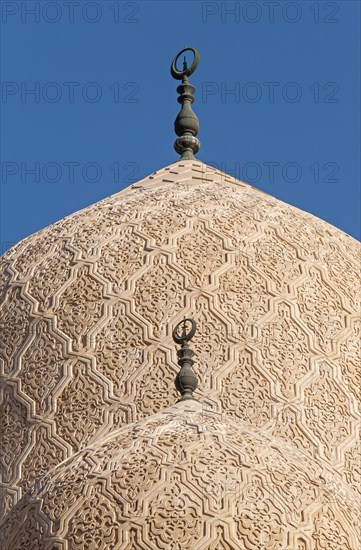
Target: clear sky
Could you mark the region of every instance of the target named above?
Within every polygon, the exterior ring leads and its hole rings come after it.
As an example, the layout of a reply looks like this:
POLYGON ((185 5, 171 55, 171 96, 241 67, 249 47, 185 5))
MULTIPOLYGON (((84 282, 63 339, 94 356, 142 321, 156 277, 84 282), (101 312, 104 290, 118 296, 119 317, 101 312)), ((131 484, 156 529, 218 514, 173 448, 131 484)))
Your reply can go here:
POLYGON ((174 55, 185 46, 195 46, 201 51, 200 65, 190 80, 196 88, 194 109, 200 119, 201 129, 198 136, 202 144, 198 158, 325 220, 355 237, 360 238, 360 49, 360 4, 359 0, 319 1, 147 1, 122 2, 102 0, 9 1, 1 0, 2 52, 1 246, 2 251, 26 236, 67 215, 112 194, 179 158, 173 150, 173 121, 179 109, 176 91, 177 82, 171 78, 169 67, 174 55))

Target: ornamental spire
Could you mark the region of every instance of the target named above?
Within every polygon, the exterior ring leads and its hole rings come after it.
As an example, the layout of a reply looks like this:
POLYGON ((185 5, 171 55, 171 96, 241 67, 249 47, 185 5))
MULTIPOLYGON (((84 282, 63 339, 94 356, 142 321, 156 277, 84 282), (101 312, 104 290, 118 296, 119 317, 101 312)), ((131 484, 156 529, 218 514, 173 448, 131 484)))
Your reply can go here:
POLYGON ((185 318, 177 324, 173 331, 173 339, 177 344, 181 344, 181 348, 177 351, 178 363, 181 368, 176 377, 175 382, 176 389, 182 396, 177 402, 192 399, 194 399, 193 394, 198 385, 198 380, 192 368, 194 362, 192 358, 194 354, 193 350, 190 349, 188 343, 193 337, 196 331, 196 324, 194 320, 185 318))
POLYGON ((198 65, 200 57, 197 49, 188 47, 177 54, 172 63, 171 68, 172 77, 178 80, 182 80, 182 84, 177 87, 177 91, 180 96, 177 100, 182 106, 180 111, 175 120, 174 126, 175 132, 178 137, 174 143, 174 149, 180 154, 182 160, 189 160, 194 159, 194 154, 198 152, 201 144, 196 137, 199 131, 199 122, 197 117, 194 113, 191 106, 195 99, 192 94, 195 92, 195 88, 189 83, 188 77, 194 72, 198 65), (185 54, 183 58, 183 68, 180 72, 177 68, 177 62, 180 56, 188 51, 192 51, 194 57, 191 66, 188 68, 185 54))

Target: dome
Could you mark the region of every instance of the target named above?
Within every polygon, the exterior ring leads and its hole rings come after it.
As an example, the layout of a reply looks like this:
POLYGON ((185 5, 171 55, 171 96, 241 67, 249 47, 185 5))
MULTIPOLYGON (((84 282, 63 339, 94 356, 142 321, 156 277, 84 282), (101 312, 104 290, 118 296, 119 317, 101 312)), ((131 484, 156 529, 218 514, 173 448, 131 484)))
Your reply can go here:
POLYGON ((345 485, 336 480, 328 468, 278 438, 267 435, 247 423, 204 410, 201 404, 195 401, 186 401, 138 422, 116 430, 59 465, 38 482, 9 513, 1 531, 1 546, 3 550, 34 548, 43 550, 64 549, 128 550, 132 549, 157 550, 237 550, 241 548, 279 550, 358 549, 357 501, 345 485))
POLYGON ((194 318, 199 326, 194 342, 196 369, 200 381, 196 396, 207 410, 249 425, 293 446, 296 454, 298 449, 332 468, 338 480, 358 491, 357 473, 359 461, 357 418, 360 376, 356 369, 360 354, 359 283, 359 249, 356 241, 328 224, 199 161, 184 160, 165 167, 128 188, 66 218, 17 244, 2 258, 1 321, 2 343, 1 368, 3 384, 1 411, 1 461, 5 510, 9 508, 50 469, 108 435, 115 427, 136 423, 172 405, 177 399, 174 381, 177 368, 171 335, 173 326, 186 315, 194 318))

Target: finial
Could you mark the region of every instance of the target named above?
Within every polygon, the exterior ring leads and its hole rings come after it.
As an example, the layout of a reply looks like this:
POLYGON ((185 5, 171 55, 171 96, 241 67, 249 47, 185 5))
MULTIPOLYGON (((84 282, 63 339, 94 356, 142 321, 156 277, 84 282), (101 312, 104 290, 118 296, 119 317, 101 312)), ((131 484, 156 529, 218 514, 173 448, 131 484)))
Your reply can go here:
POLYGON ((194 362, 192 358, 194 354, 193 350, 190 349, 188 343, 193 337, 196 331, 196 324, 194 320, 185 318, 177 324, 173 331, 173 338, 174 342, 181 345, 181 347, 177 352, 179 366, 181 367, 176 377, 175 384, 177 391, 182 395, 178 402, 191 399, 194 399, 193 394, 198 385, 198 380, 192 369, 194 362))
POLYGON ((177 91, 180 96, 177 100, 182 106, 180 111, 176 118, 174 125, 175 132, 178 137, 173 145, 177 153, 181 154, 181 160, 187 160, 194 159, 194 154, 198 152, 200 148, 200 143, 196 136, 199 131, 199 122, 197 117, 193 111, 191 105, 194 101, 193 93, 195 92, 195 88, 189 82, 188 77, 194 72, 198 65, 200 57, 198 49, 187 47, 180 51, 174 59, 171 66, 171 73, 173 77, 178 80, 182 80, 182 84, 177 87, 177 91), (194 58, 190 67, 187 66, 186 56, 184 56, 183 67, 182 71, 177 70, 177 62, 180 56, 187 51, 192 51, 194 58))

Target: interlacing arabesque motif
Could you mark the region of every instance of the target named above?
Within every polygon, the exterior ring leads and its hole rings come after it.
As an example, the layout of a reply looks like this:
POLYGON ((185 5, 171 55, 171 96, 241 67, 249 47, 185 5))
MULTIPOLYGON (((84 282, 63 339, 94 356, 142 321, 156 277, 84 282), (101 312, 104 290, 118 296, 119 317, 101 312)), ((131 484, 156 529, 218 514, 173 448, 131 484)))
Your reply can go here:
MULTIPOLYGON (((3 258, 4 281, 8 281, 0 311, 3 341, 0 366, 3 379, 1 466, 6 510, 49 469, 111 431, 113 427, 144 418, 174 403, 177 398, 173 383, 177 367, 171 330, 184 315, 194 317, 200 327, 194 339, 195 365, 200 381, 196 395, 208 408, 271 433, 313 457, 334 466, 355 491, 358 487, 357 391, 360 326, 357 309, 359 248, 354 240, 328 224, 260 192, 200 162, 178 162, 155 173, 127 189, 58 222, 17 244, 3 258)), ((127 549, 140 530, 134 524, 122 543, 127 549)), ((210 530, 220 541, 229 528, 215 524, 210 530)), ((244 525, 257 520, 260 510, 241 516, 244 525)), ((307 546, 307 534, 294 541, 294 548, 307 546)), ((264 513, 278 515, 278 508, 271 510, 265 496, 264 513)), ((283 534, 275 532, 268 535, 283 545, 283 534)), ((175 475, 168 482, 177 486, 181 479, 175 475)), ((76 547, 80 531, 74 532, 72 544, 76 547)), ((39 530, 43 529, 47 520, 39 519, 39 530)), ((248 545, 260 545, 260 537, 248 545)), ((219 542, 219 548, 228 548, 227 543, 219 542)), ((109 526, 116 519, 109 514, 109 526)), ((161 519, 154 515, 154 527, 161 519)), ((93 491, 87 499, 98 498, 93 491)))
POLYGON ((200 550, 225 548, 255 550, 262 548, 277 550, 297 548, 298 542, 305 541, 309 550, 333 549, 355 550, 357 526, 357 499, 343 483, 330 485, 327 481, 333 474, 330 468, 323 466, 276 438, 265 435, 242 421, 222 420, 219 414, 202 409, 201 403, 175 405, 165 414, 159 413, 143 421, 119 429, 67 461, 45 476, 9 513, 0 531, 0 541, 2 550, 39 548, 49 550, 61 543, 64 550, 79 549, 122 550, 128 548, 152 550, 200 550))

